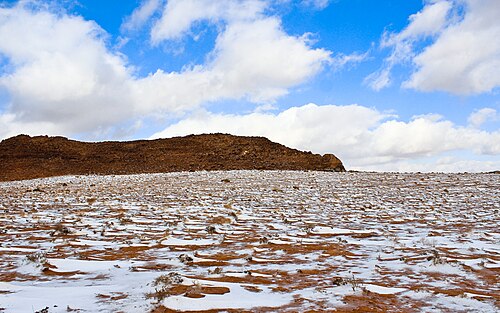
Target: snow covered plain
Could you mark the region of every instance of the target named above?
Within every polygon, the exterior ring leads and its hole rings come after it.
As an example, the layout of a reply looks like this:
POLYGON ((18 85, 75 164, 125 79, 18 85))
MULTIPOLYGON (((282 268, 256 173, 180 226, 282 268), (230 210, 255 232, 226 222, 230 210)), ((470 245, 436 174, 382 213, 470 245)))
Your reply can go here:
POLYGON ((120 176, 71 176, 16 182, 0 183, 0 312, 163 312, 199 310, 295 312, 299 311, 376 312, 494 312, 500 311, 500 176, 481 174, 446 174, 344 173, 268 171, 232 171, 120 176))

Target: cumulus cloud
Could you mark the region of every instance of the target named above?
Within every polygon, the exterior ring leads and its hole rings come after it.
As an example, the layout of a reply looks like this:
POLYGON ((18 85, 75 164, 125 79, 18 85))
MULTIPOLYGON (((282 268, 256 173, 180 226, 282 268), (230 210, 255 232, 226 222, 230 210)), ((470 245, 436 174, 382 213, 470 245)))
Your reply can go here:
POLYGON ((390 85, 391 81, 390 72, 395 65, 412 59, 416 55, 413 51, 413 47, 416 41, 420 39, 435 35, 441 31, 446 24, 446 18, 451 7, 451 2, 447 1, 439 1, 426 5, 423 10, 409 17, 409 25, 399 33, 393 33, 385 32, 382 39, 381 44, 381 48, 393 48, 390 56, 385 59, 383 68, 367 77, 365 81, 371 88, 377 91, 390 85))
MULTIPOLYGON (((306 150, 311 150, 317 153, 335 153, 342 159, 348 161, 348 168, 365 169, 407 170, 412 167, 416 170, 452 170, 451 163, 440 163, 438 167, 432 167, 435 161, 419 169, 415 168, 415 160, 439 157, 443 160, 446 153, 460 151, 474 151, 475 155, 496 156, 500 154, 500 131, 488 132, 469 127, 461 127, 437 115, 416 116, 409 121, 399 121, 396 116, 384 113, 374 109, 358 105, 348 105, 344 106, 308 104, 300 107, 293 107, 278 114, 266 113, 254 113, 243 115, 215 114, 203 111, 179 122, 154 135, 152 138, 167 137, 198 133, 221 132, 242 135, 253 135, 264 136, 291 147, 306 150)), ((473 164, 464 161, 453 159, 453 164, 473 164)), ((489 168, 479 168, 478 162, 475 167, 467 170, 489 170, 489 168)))
POLYGON ((248 91, 253 91, 250 95, 256 101, 268 101, 286 93, 288 87, 296 85, 319 72, 325 63, 330 61, 330 52, 323 49, 310 49, 307 36, 298 37, 286 35, 282 29, 280 21, 276 18, 271 17, 260 19, 249 23, 245 22, 231 24, 217 40, 215 50, 216 57, 211 65, 212 71, 224 77, 225 85, 233 92, 242 93, 248 91))
POLYGON ((472 160, 469 156, 455 156, 450 153, 442 153, 442 155, 438 157, 419 158, 410 160, 399 160, 377 165, 376 167, 361 167, 360 169, 366 168, 367 170, 386 171, 411 172, 488 172, 497 170, 500 166, 500 160, 493 158, 486 158, 478 159, 478 156, 473 156, 472 160))
MULTIPOLYGON (((208 55, 204 64, 188 66, 177 72, 167 72, 161 69, 144 77, 138 77, 124 56, 109 49, 106 44, 107 35, 95 22, 87 21, 80 17, 29 6, 22 2, 14 6, 0 8, 0 54, 6 61, 7 66, 0 73, 0 86, 7 94, 10 101, 4 109, 3 127, 0 131, 0 137, 8 136, 20 125, 26 125, 25 129, 34 129, 27 125, 51 124, 60 134, 91 133, 103 133, 105 137, 122 123, 149 116, 180 114, 212 101, 243 98, 260 104, 272 103, 291 88, 304 82, 321 71, 324 66, 332 61, 331 52, 320 48, 313 48, 308 36, 291 36, 284 31, 279 18, 262 14, 265 2, 253 0, 230 1, 174 0, 165 4, 162 17, 151 31, 153 35, 160 26, 159 40, 168 40, 182 36, 199 19, 218 19, 226 26, 219 29, 214 50, 208 55), (170 18, 183 18, 180 24, 171 24, 170 18)), ((138 25, 151 15, 159 2, 145 1, 129 19, 130 25, 138 25)))
POLYGON ((461 1, 443 0, 429 1, 421 12, 410 16, 408 26, 399 33, 385 33, 380 47, 393 49, 391 53, 386 59, 384 66, 377 72, 367 77, 366 81, 373 89, 378 90, 389 85, 391 81, 390 72, 395 65, 409 60, 414 66, 414 72, 407 81, 403 82, 403 87, 424 91, 443 91, 462 95, 482 93, 491 91, 500 85, 500 72, 496 69, 500 67, 500 31, 500 2, 495 0, 465 0, 461 1), (426 40, 431 42, 420 51, 416 51, 417 44, 425 44, 426 40))
POLYGON ((155 44, 165 40, 178 39, 187 34, 195 22, 205 21, 216 23, 222 21, 228 22, 237 21, 250 21, 255 20, 263 16, 263 12, 267 6, 267 2, 260 0, 221 0, 217 1, 207 0, 169 0, 165 6, 161 17, 155 24, 151 31, 151 41, 155 44))
POLYGON ((203 103, 223 99, 239 99, 244 98, 257 103, 272 102, 277 98, 287 93, 289 88, 305 81, 319 72, 325 64, 331 60, 329 51, 322 49, 313 49, 309 45, 307 36, 296 37, 287 35, 282 29, 279 19, 272 17, 268 17, 250 21, 242 21, 230 24, 218 37, 214 49, 211 54, 211 60, 205 64, 188 68, 179 73, 166 73, 161 70, 139 81, 135 87, 140 98, 145 99, 142 103, 142 109, 148 111, 155 109, 166 109, 172 111, 176 109, 188 109, 199 105, 203 103))
POLYGON ((375 110, 357 105, 341 106, 327 105, 321 106, 309 104, 304 106, 291 108, 278 114, 266 113, 253 113, 245 115, 217 114, 202 111, 169 127, 165 130, 154 135, 153 138, 177 136, 186 134, 190 132, 198 133, 213 132, 226 132, 239 135, 256 135, 268 137, 272 140, 300 149, 312 149, 318 152, 328 152, 334 144, 336 148, 343 146, 353 146, 360 141, 364 131, 374 126, 386 116, 375 110))
POLYGON ((9 61, 0 77, 0 87, 6 91, 11 101, 8 106, 9 120, 13 119, 22 123, 58 123, 61 132, 73 132, 86 131, 104 123, 109 124, 118 122, 128 114, 131 108, 128 104, 130 95, 130 71, 122 57, 108 51, 105 45, 105 32, 94 22, 86 21, 79 17, 55 14, 44 11, 34 11, 25 8, 22 3, 13 8, 0 8, 0 53, 9 61))
POLYGON ((17 118, 15 114, 5 113, 0 115, 0 139, 11 137, 21 134, 42 135, 50 135, 54 136, 59 135, 61 130, 60 126, 50 122, 27 122, 21 121, 17 118))
POLYGON ((473 94, 491 91, 500 85, 500 71, 496 70, 500 67, 500 30, 500 2, 495 0, 468 0, 467 5, 467 10, 463 20, 450 26, 443 30, 435 42, 414 58, 417 70, 403 86, 424 91, 441 90, 456 94, 473 94))
MULTIPOLYGON (((255 0, 227 0, 221 1, 199 0, 171 0, 165 5, 161 18, 156 22, 151 31, 151 38, 154 45, 167 40, 177 40, 186 36, 197 22, 223 23, 216 41, 214 50, 210 53, 208 61, 205 65, 192 68, 183 73, 194 86, 188 88, 191 92, 187 94, 197 102, 217 100, 219 98, 246 98, 255 102, 272 102, 278 97, 287 93, 288 88, 299 84, 319 72, 325 64, 332 62, 331 51, 319 48, 312 48, 308 35, 298 36, 289 36, 282 28, 281 21, 278 17, 266 16, 264 12, 268 5, 267 1, 255 0), (197 91, 193 96, 192 91, 197 91)), ((160 71, 153 75, 158 80, 170 80, 172 75, 166 76, 160 71)), ((182 102, 182 99, 175 99, 182 102)))

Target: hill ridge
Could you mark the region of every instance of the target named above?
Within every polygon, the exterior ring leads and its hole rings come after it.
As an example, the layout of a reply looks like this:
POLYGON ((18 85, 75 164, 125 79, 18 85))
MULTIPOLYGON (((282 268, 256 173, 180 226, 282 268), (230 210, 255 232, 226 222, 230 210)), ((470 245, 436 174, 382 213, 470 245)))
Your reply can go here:
POLYGON ((234 136, 229 134, 215 133, 150 140, 87 142, 74 140, 59 136, 36 136, 20 135, 2 140, 0 144, 0 181, 20 180, 65 175, 104 174, 132 174, 208 170, 293 170, 346 171, 342 163, 334 154, 320 155, 293 149, 272 141, 265 137, 234 136))

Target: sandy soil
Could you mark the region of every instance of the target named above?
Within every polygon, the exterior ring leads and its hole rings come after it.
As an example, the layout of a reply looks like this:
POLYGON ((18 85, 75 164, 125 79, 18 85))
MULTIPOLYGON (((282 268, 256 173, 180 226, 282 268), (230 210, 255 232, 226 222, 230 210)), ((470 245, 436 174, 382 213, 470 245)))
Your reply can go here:
POLYGON ((231 171, 227 172, 203 172, 118 176, 70 176, 15 182, 0 183, 0 312, 174 312, 178 311, 227 312, 310 312, 324 311, 347 312, 498 312, 500 308, 500 176, 481 174, 396 174, 269 171, 231 171))

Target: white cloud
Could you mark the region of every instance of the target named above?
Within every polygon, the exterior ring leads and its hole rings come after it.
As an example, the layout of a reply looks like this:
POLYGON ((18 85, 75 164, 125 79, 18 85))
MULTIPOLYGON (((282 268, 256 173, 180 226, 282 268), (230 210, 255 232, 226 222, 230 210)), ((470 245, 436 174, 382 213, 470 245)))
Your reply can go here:
POLYGON ((462 151, 473 151, 478 156, 500 156, 500 131, 488 132, 469 127, 460 127, 436 115, 417 116, 408 122, 400 121, 394 116, 382 113, 374 109, 356 105, 341 106, 309 104, 301 107, 294 107, 277 114, 267 113, 253 113, 245 115, 214 114, 203 111, 179 122, 156 134, 151 138, 167 137, 198 133, 222 132, 240 135, 253 135, 264 136, 291 147, 306 150, 311 150, 317 153, 334 153, 347 163, 348 168, 364 169, 407 170, 441 170, 452 171, 454 163, 459 171, 458 164, 476 164, 469 171, 491 170, 490 166, 500 163, 484 163, 484 168, 480 169, 480 164, 469 160, 454 159, 448 163, 437 163, 428 159, 439 157, 444 160, 447 153, 462 151), (417 169, 419 159, 429 162, 417 169))
POLYGON ((434 35, 440 32, 446 24, 446 18, 451 6, 451 2, 447 1, 439 1, 426 5, 423 10, 409 17, 409 25, 399 33, 391 33, 385 32, 381 42, 381 47, 386 48, 393 48, 390 56, 385 59, 383 68, 365 78, 365 82, 373 89, 377 91, 390 85, 391 81, 390 73, 393 67, 397 64, 405 61, 410 60, 414 57, 413 46, 415 42, 423 38, 434 35))
POLYGON ((215 48, 211 55, 211 59, 207 64, 186 69, 180 73, 166 73, 160 70, 153 74, 137 82, 135 87, 141 101, 141 110, 147 111, 156 110, 166 110, 170 111, 191 109, 203 103, 223 99, 235 99, 246 98, 257 103, 273 102, 276 98, 287 93, 289 87, 298 85, 319 72, 325 63, 330 61, 330 52, 322 49, 311 49, 308 45, 307 37, 295 37, 287 35, 282 29, 279 19, 269 17, 247 22, 231 23, 227 28, 217 39, 215 48))
POLYGON ((500 118, 496 110, 491 108, 483 108, 471 114, 468 119, 468 123, 473 127, 478 128, 482 126, 485 122, 490 121, 496 121, 500 119, 500 118))
POLYGON ((198 133, 213 132, 226 132, 239 135, 254 135, 265 136, 273 140, 293 147, 321 152, 327 152, 333 147, 351 146, 361 140, 359 137, 363 136, 363 131, 371 128, 386 116, 373 109, 355 105, 345 106, 318 106, 314 104, 309 104, 301 107, 294 107, 278 114, 266 113, 253 113, 246 115, 214 114, 202 111, 169 127, 165 130, 154 135, 153 138, 184 135, 190 132, 198 133))
MULTIPOLYGON (((320 72, 324 65, 332 61, 329 51, 312 47, 308 36, 289 36, 282 28, 280 19, 276 17, 267 17, 259 13, 264 2, 258 1, 169 1, 165 7, 164 16, 187 14, 188 27, 198 19, 189 16, 194 8, 188 5, 211 5, 217 2, 217 13, 227 26, 220 29, 214 49, 207 57, 206 63, 187 67, 178 72, 166 72, 161 69, 145 77, 137 77, 132 67, 123 56, 108 49, 106 45, 106 34, 97 24, 63 12, 53 13, 46 10, 29 8, 20 3, 15 6, 0 8, 0 55, 8 61, 8 71, 0 72, 0 87, 6 91, 11 101, 1 114, 5 115, 3 121, 10 121, 12 127, 6 126, 0 131, 0 138, 12 134, 6 129, 17 129, 19 125, 25 125, 25 129, 35 129, 28 125, 53 124, 53 129, 63 135, 79 133, 102 134, 106 135, 120 127, 120 123, 149 116, 177 114, 194 109, 212 101, 244 98, 259 104, 273 103, 278 97, 287 93, 289 88, 299 85, 320 72)), ((185 30, 184 26, 174 31, 181 35, 185 30)), ((144 1, 141 9, 153 4, 144 1)), ((138 19, 144 19, 151 11, 144 13, 138 19)), ((203 7, 196 7, 206 13, 203 7)))
POLYGON ((385 33, 380 47, 393 49, 391 53, 385 60, 382 69, 372 74, 366 78, 366 82, 376 91, 389 85, 391 81, 390 72, 396 64, 411 61, 414 67, 414 72, 407 81, 403 82, 402 87, 424 91, 443 91, 451 93, 464 95, 481 93, 491 91, 500 85, 500 51, 500 18, 500 2, 496 0, 440 0, 428 2, 420 12, 409 17, 409 25, 399 33, 385 33), (431 42, 420 51, 416 49, 417 44, 425 44, 424 39, 431 42), (456 12, 463 11, 462 15, 456 12))
POLYGON ((138 8, 134 10, 130 16, 126 18, 124 22, 121 26, 121 30, 132 31, 142 27, 152 16, 155 12, 160 6, 163 0, 143 0, 141 4, 138 8))
POLYGON ((23 123, 34 123, 57 122, 61 132, 71 132, 86 131, 104 123, 114 123, 121 120, 131 108, 128 104, 130 73, 123 58, 108 51, 105 46, 105 34, 98 25, 74 16, 59 15, 42 11, 33 12, 20 4, 13 8, 0 8, 0 52, 9 62, 7 69, 0 77, 0 88, 6 90, 11 100, 8 113, 15 115, 15 119, 23 123))
POLYGON ((250 97, 256 101, 269 101, 287 92, 287 88, 296 85, 319 72, 325 63, 330 61, 330 52, 323 49, 310 49, 307 36, 297 37, 287 35, 281 28, 281 22, 276 18, 269 17, 249 22, 234 23, 228 26, 225 32, 218 37, 216 44, 215 53, 216 57, 211 65, 213 72, 223 76, 226 87, 233 92, 241 94, 251 92, 250 97))
POLYGON ((347 65, 351 64, 355 65, 356 64, 364 61, 369 57, 370 51, 369 49, 367 52, 363 53, 364 54, 353 52, 355 53, 349 54, 339 54, 333 58, 331 63, 335 69, 340 69, 347 65))
MULTIPOLYGON (((198 22, 219 23, 225 25, 219 28, 214 50, 209 54, 206 64, 190 67, 179 73, 166 73, 161 70, 138 82, 135 89, 142 100, 141 111, 154 109, 169 110, 183 110, 198 106, 203 103, 224 99, 237 99, 244 98, 257 103, 271 103, 277 98, 287 93, 289 88, 300 84, 321 71, 324 65, 333 61, 330 56, 331 52, 320 48, 314 49, 307 35, 299 36, 291 36, 285 33, 278 17, 265 16, 264 12, 268 4, 260 0, 227 0, 221 1, 199 0, 170 0, 165 6, 161 17, 152 28, 151 37, 154 44, 169 40, 178 40, 189 34, 191 28, 198 22)), ((345 59, 342 66, 352 60, 345 59)), ((352 62, 360 59, 353 56, 352 62)))
MULTIPOLYGON (((492 158, 487 158, 479 160, 475 159, 471 159, 467 156, 459 157, 444 152, 440 157, 434 157, 422 158, 411 160, 403 160, 393 161, 383 164, 378 164, 375 168, 367 167, 368 170, 385 171, 412 172, 488 172, 498 170, 500 167, 500 160, 492 158)), ((478 158, 476 155, 474 158, 478 158)))
POLYGON ((376 91, 378 91, 391 85, 391 76, 390 76, 392 68, 395 64, 388 64, 387 66, 383 68, 376 72, 369 74, 366 78, 365 76, 364 83, 366 84, 371 88, 376 91))
POLYGON ((392 45, 406 39, 415 38, 422 36, 430 36, 439 33, 447 23, 447 17, 452 5, 451 1, 445 0, 431 2, 425 6, 422 11, 412 15, 409 18, 409 25, 400 33, 388 37, 382 45, 392 45))
POLYGON ((216 23, 220 21, 245 21, 258 19, 262 14, 267 5, 266 1, 256 0, 220 0, 216 1, 208 0, 169 0, 164 9, 161 18, 156 22, 151 31, 151 40, 155 45, 165 40, 179 39, 188 33, 194 23, 206 20, 212 23, 216 23))
POLYGON ((4 114, 0 114, 0 139, 6 138, 14 136, 21 134, 42 135, 60 135, 60 126, 50 122, 27 122, 19 121, 14 114, 6 113, 4 114))
POLYGON ((373 136, 371 143, 378 153, 382 155, 406 157, 433 155, 440 152, 458 150, 472 150, 479 154, 500 154, 500 131, 490 133, 471 128, 457 127, 451 121, 443 120, 440 116, 432 115, 416 117, 409 122, 405 122, 393 120, 385 122, 372 132, 373 136))
POLYGON ((414 58, 417 70, 403 86, 423 91, 443 90, 454 94, 474 94, 488 92, 500 86, 500 39, 500 2, 496 0, 468 0, 465 16, 460 22, 452 24, 441 32, 435 42, 414 58))

